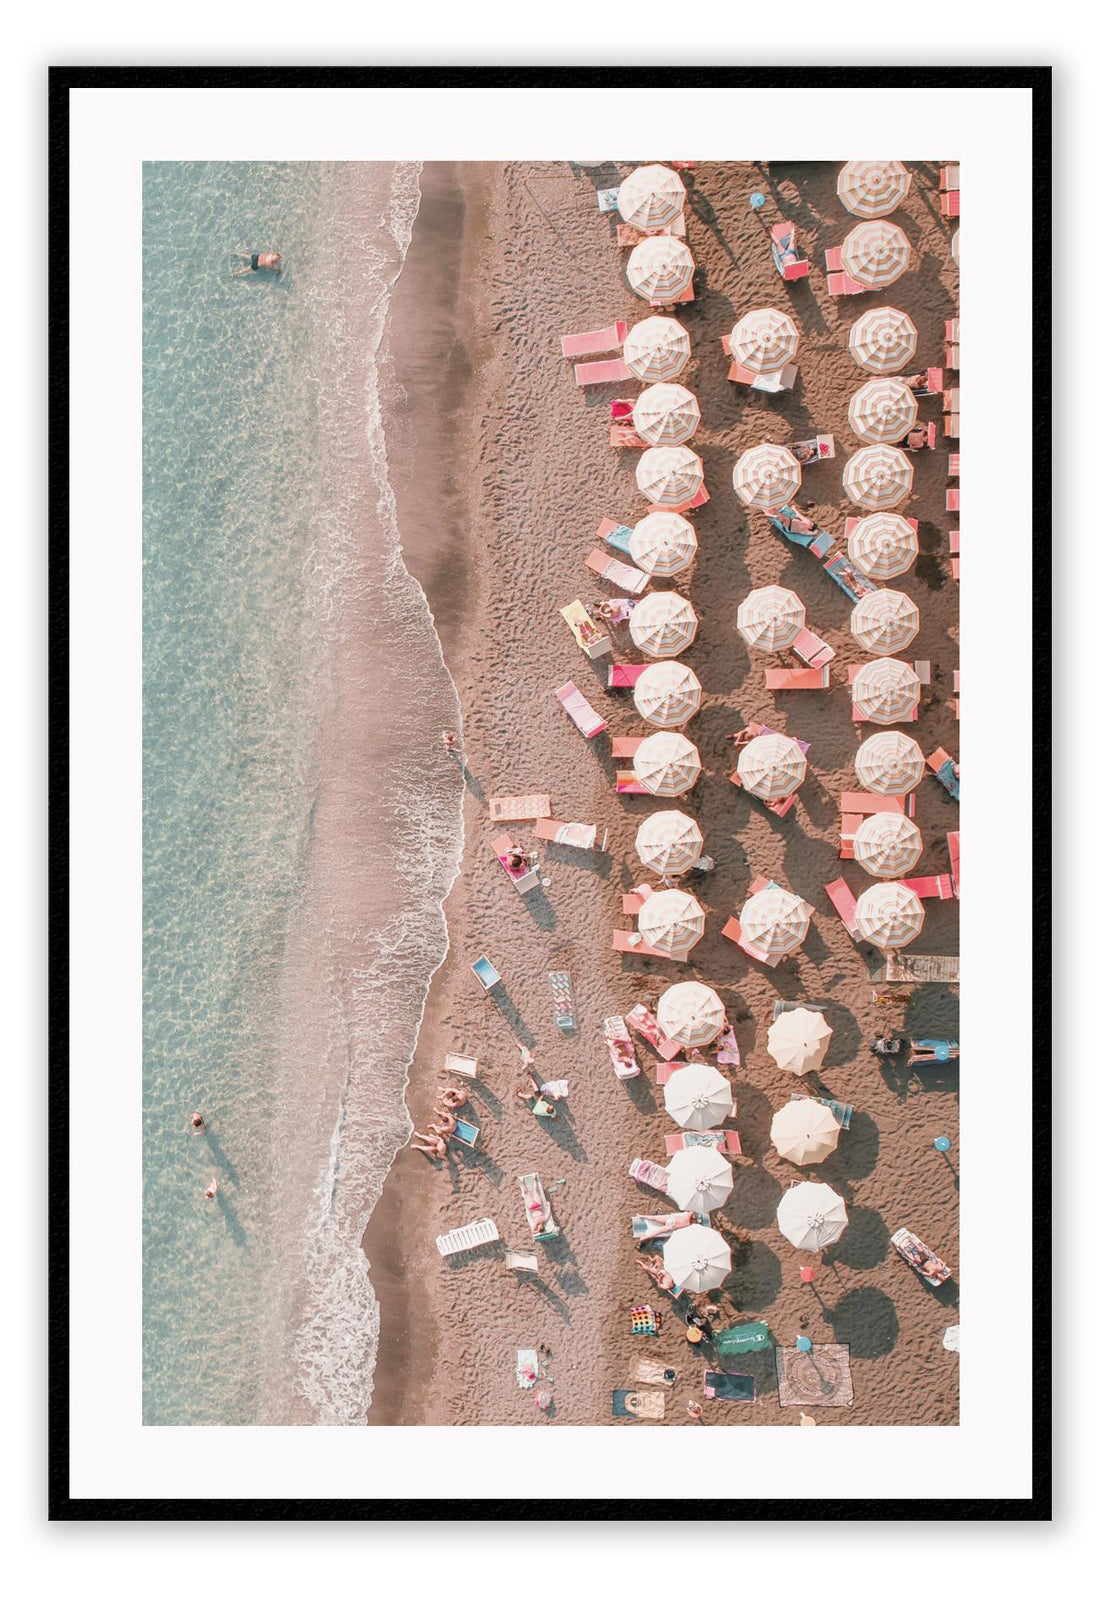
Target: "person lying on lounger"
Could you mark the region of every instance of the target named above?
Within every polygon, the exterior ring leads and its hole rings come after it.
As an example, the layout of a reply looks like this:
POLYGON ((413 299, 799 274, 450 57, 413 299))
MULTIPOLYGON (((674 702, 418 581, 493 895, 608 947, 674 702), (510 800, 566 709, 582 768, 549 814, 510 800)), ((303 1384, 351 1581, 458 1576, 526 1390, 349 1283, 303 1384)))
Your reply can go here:
POLYGON ((426 1134, 414 1130, 413 1137, 423 1139, 419 1142, 411 1141, 410 1146, 424 1153, 430 1157, 441 1160, 445 1158, 447 1151, 447 1146, 445 1138, 437 1134, 433 1126, 426 1134))
POLYGON ((925 423, 917 423, 907 435, 904 440, 904 446, 912 451, 928 447, 928 431, 925 423))
POLYGON ((927 372, 918 372, 911 376, 903 378, 903 383, 916 395, 931 395, 929 387, 927 372))
POLYGON ((822 530, 815 520, 798 512, 790 516, 785 516, 780 512, 777 517, 781 525, 788 531, 801 535, 816 535, 822 530))
POLYGON ((674 1278, 666 1269, 658 1256, 636 1257, 636 1263, 655 1283, 660 1290, 669 1292, 676 1286, 674 1278))

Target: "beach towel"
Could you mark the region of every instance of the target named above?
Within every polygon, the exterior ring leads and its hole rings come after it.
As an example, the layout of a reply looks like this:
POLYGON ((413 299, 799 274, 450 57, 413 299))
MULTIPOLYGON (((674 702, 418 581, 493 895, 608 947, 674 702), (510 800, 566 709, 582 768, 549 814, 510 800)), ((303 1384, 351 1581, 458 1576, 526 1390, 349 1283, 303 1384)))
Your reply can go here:
POLYGON ((630 1307, 630 1331, 632 1335, 656 1336, 659 1332, 662 1324, 662 1315, 650 1306, 644 1305, 630 1307))
POLYGON ((714 1344, 718 1353, 724 1355, 734 1355, 752 1352, 768 1348, 772 1343, 768 1325, 763 1322, 747 1322, 717 1332, 714 1336, 714 1344))
POLYGON ((613 1390, 612 1395, 612 1415, 616 1417, 635 1417, 652 1420, 661 1420, 664 1416, 664 1393, 653 1390, 613 1390))
POLYGON ((529 1389, 533 1387, 539 1376, 539 1358, 536 1350, 530 1349, 517 1349, 516 1373, 518 1385, 522 1389, 529 1389))
POLYGON ((675 1368, 648 1358, 638 1357, 632 1362, 631 1375, 636 1381, 668 1388, 676 1382, 677 1373, 675 1368))
POLYGON ((565 1100, 568 1096, 569 1083, 567 1079, 555 1079, 540 1082, 541 1092, 553 1100, 565 1100))
POLYGON ((704 1375, 704 1397, 725 1400, 747 1402, 755 1402, 755 1380, 752 1376, 719 1372, 707 1370, 704 1375))
POLYGON ((849 1345, 816 1345, 809 1351, 802 1351, 794 1347, 777 1348, 775 1353, 779 1402, 782 1407, 815 1406, 850 1407, 854 1401, 849 1345))

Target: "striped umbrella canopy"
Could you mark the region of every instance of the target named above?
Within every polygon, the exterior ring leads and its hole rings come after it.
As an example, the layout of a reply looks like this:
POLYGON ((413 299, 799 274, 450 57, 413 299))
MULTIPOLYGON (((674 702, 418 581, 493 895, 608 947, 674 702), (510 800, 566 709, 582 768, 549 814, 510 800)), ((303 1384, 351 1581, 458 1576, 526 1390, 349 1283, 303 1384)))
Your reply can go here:
POLYGON ((820 1163, 836 1149, 840 1130, 839 1122, 828 1107, 813 1098, 791 1100, 772 1117, 771 1140, 778 1153, 784 1158, 799 1166, 820 1163))
POLYGON ((762 443, 747 450, 738 458, 733 471, 733 486, 742 502, 748 506, 764 509, 771 509, 790 501, 795 497, 801 484, 801 467, 791 451, 783 445, 772 443, 762 443))
POLYGON ((895 161, 854 161, 844 164, 838 177, 837 194, 845 208, 850 212, 864 219, 876 219, 891 213, 905 198, 909 190, 911 177, 903 163, 895 161))
POLYGON ((663 229, 674 221, 683 209, 685 194, 683 182, 675 171, 662 165, 646 165, 636 169, 623 180, 619 187, 617 208, 620 218, 638 230, 649 232, 663 229))
POLYGON ((635 838, 635 850, 643 865, 664 876, 673 876, 685 873, 703 852, 703 835, 697 823, 692 817, 677 809, 669 809, 652 813, 642 821, 635 838))
POLYGON ((672 302, 690 286, 695 266, 692 254, 683 241, 669 236, 655 236, 642 241, 631 251, 627 265, 627 278, 632 289, 641 297, 653 303, 672 302))
POLYGON ((702 768, 698 749, 679 732, 658 732, 643 739, 635 753, 634 770, 638 783, 650 794, 669 797, 681 794, 693 787, 702 768))
POLYGON ((761 375, 769 374, 782 370, 794 357, 798 349, 799 333, 789 314, 772 307, 751 310, 737 322, 733 329, 730 340, 731 355, 741 364, 761 375))
POLYGON ((925 774, 925 759, 919 745, 911 736, 896 730, 874 733, 860 745, 855 758, 855 770, 860 784, 871 792, 886 795, 903 795, 915 789, 925 774))
POLYGON ((913 466, 908 456, 897 447, 885 445, 874 445, 860 449, 846 462, 842 479, 845 492, 851 501, 862 508, 879 511, 889 509, 908 495, 912 488, 913 466))
POLYGON ((633 404, 633 420, 635 431, 651 446, 678 446, 692 437, 700 424, 700 411, 698 401, 694 393, 677 383, 659 383, 645 389, 633 404))
POLYGON ((635 377, 647 384, 672 380, 683 370, 690 356, 691 348, 688 332, 677 320, 667 316, 654 315, 640 321, 631 328, 623 344, 623 359, 635 377))
POLYGON ((881 220, 859 224, 846 237, 841 248, 841 263, 845 274, 870 289, 891 285, 909 266, 911 250, 908 238, 897 225, 881 220))
POLYGON ((913 820, 901 814, 890 812, 879 812, 866 817, 855 834, 853 848, 855 857, 865 871, 880 880, 900 879, 915 867, 923 851, 923 843, 920 829, 913 820))
POLYGON ((693 1147, 680 1149, 671 1159, 667 1168, 667 1191, 680 1210, 701 1213, 717 1209, 726 1203, 733 1186, 733 1164, 713 1147, 693 1147))
POLYGON ((806 775, 806 757, 794 739, 781 733, 755 736, 740 752, 737 763, 737 771, 743 786, 753 794, 764 800, 777 800, 785 798, 799 788, 806 775))
POLYGON ((914 668, 907 663, 884 656, 861 666, 852 684, 852 703, 871 721, 884 724, 908 718, 920 700, 920 684, 914 668))
POLYGON ((703 485, 703 465, 698 455, 686 446, 649 447, 640 455, 636 469, 636 483, 640 492, 652 504, 662 509, 676 510, 690 502, 703 485))
POLYGON ((894 882, 875 884, 862 893, 856 904, 856 924, 865 940, 885 951, 895 950, 911 943, 920 934, 924 920, 924 907, 918 896, 904 885, 894 882))
POLYGON ((638 914, 638 930, 646 944, 685 959, 691 949, 703 936, 705 925, 704 911, 696 897, 687 891, 671 889, 658 892, 643 902, 638 914))
POLYGON ((891 589, 878 589, 859 600, 851 613, 850 626, 853 636, 862 648, 880 655, 892 655, 908 647, 920 628, 919 608, 907 594, 891 589))
POLYGON ((914 426, 917 419, 917 401, 910 387, 899 379, 881 377, 866 382, 851 398, 848 410, 849 423, 857 437, 867 443, 895 443, 901 441, 914 426))
POLYGON ((849 351, 856 363, 866 370, 878 375, 889 375, 903 369, 915 359, 919 334, 908 313, 891 306, 883 306, 866 311, 853 323, 849 336, 849 351))
POLYGON ((800 1006, 781 1012, 768 1029, 768 1050, 780 1070, 801 1076, 820 1069, 832 1035, 832 1030, 821 1012, 800 1006))
POLYGON ((662 591, 642 599, 635 607, 629 619, 629 630, 632 641, 641 652, 655 658, 673 658, 690 645, 695 637, 698 624, 696 615, 690 603, 676 592, 662 591))
POLYGON ((771 584, 751 591, 738 606, 736 621, 739 632, 750 647, 768 651, 779 651, 790 647, 805 626, 806 615, 803 603, 793 591, 780 585, 771 584))
POLYGON ((700 681, 692 668, 678 661, 658 661, 647 667, 638 678, 633 691, 634 702, 638 712, 644 719, 660 728, 675 728, 689 720, 699 709, 702 693, 700 681))
POLYGON ((729 1116, 733 1108, 733 1096, 730 1082, 717 1069, 702 1063, 690 1062, 672 1073, 664 1087, 663 1096, 665 1109, 678 1124, 688 1129, 706 1130, 718 1124, 729 1116))
POLYGON ((636 565, 653 576, 666 577, 675 575, 690 565, 695 557, 698 545, 694 527, 681 515, 669 510, 661 510, 645 516, 635 524, 628 539, 630 554, 636 565))
POLYGON ((679 1286, 693 1293, 705 1293, 721 1287, 731 1269, 732 1250, 725 1239, 713 1228, 695 1224, 673 1231, 662 1251, 663 1264, 679 1286))
POLYGON ((799 1182, 784 1194, 777 1208, 777 1223, 781 1232, 795 1248, 814 1252, 828 1246, 840 1237, 849 1222, 844 1202, 833 1189, 823 1183, 799 1182))
POLYGON ((669 987, 659 997, 655 1012, 658 1025, 664 1035, 685 1048, 704 1046, 715 1040, 722 1032, 726 1023, 725 1011, 721 1000, 713 989, 698 981, 686 981, 669 987))
POLYGON ((888 580, 905 572, 913 565, 918 553, 917 533, 906 518, 897 512, 878 511, 858 520, 852 529, 848 541, 848 555, 867 575, 878 581, 888 580))
POLYGON ((740 912, 742 938, 771 957, 785 957, 803 944, 808 933, 811 909, 804 899, 780 887, 770 886, 751 896, 740 912))

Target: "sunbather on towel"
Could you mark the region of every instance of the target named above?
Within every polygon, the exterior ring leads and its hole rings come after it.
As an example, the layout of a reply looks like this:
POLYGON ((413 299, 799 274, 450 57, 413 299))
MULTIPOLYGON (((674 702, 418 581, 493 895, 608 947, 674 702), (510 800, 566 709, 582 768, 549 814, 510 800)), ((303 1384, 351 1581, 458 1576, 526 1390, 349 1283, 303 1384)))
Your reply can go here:
POLYGON ((637 1265, 650 1276, 660 1290, 667 1292, 671 1291, 676 1285, 673 1277, 666 1269, 658 1256, 639 1257, 635 1258, 637 1265))

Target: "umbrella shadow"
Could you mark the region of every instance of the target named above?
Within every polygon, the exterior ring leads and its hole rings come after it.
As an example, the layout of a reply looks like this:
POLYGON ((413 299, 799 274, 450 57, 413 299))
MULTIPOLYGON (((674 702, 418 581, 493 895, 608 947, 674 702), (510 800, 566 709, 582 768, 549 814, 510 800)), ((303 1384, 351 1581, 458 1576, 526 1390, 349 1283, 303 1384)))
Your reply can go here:
POLYGON ((783 1195, 783 1187, 760 1165, 735 1170, 733 1189, 726 1213, 739 1226, 755 1229, 769 1227, 774 1223, 777 1207, 783 1195))
POLYGON ((867 1270, 876 1267, 884 1261, 891 1249, 890 1238, 886 1222, 878 1211, 859 1205, 849 1205, 847 1228, 830 1251, 831 1258, 853 1270, 867 1270))
POLYGON ((867 1287, 848 1290, 838 1304, 825 1312, 825 1320, 833 1330, 836 1342, 846 1344, 853 1356, 864 1359, 873 1359, 889 1354, 895 1347, 899 1334, 899 1323, 896 1309, 889 1297, 878 1288, 867 1287))
POLYGON ((517 1040, 528 1046, 536 1045, 534 1034, 502 982, 498 982, 487 993, 496 1006, 517 1040))
MULTIPOLYGON (((765 1094, 746 1080, 742 1080, 733 1085, 733 1092, 737 1107, 735 1121, 736 1127, 741 1139, 743 1152, 749 1156, 767 1152, 773 1108, 765 1094)), ((744 1174, 746 1168, 742 1167, 739 1174, 744 1174)))
POLYGON ((762 1311, 776 1302, 782 1287, 783 1271, 780 1259, 766 1243, 750 1239, 742 1239, 736 1254, 730 1277, 725 1287, 736 1310, 762 1311))

